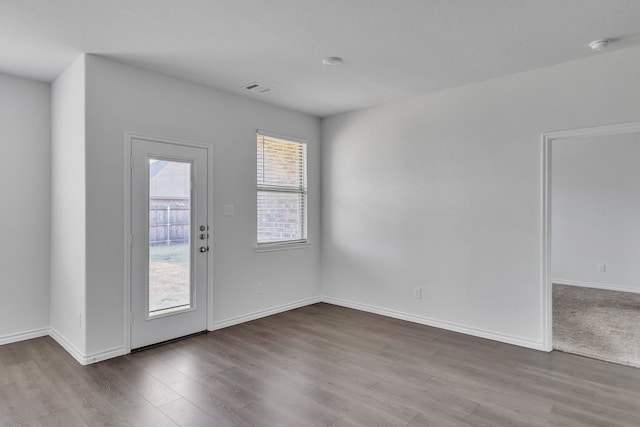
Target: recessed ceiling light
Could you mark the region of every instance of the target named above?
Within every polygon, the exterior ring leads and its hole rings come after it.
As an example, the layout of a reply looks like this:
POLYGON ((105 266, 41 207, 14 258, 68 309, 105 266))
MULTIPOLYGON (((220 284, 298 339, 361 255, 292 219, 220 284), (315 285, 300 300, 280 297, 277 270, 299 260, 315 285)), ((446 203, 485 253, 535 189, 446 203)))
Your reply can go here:
POLYGON ((589 43, 589 47, 594 50, 600 51, 608 47, 608 46, 611 42, 611 40, 609 39, 599 39, 593 41, 589 43))
POLYGON ((327 66, 335 66, 339 65, 343 63, 343 59, 339 57, 327 57, 322 60, 322 63, 327 66))

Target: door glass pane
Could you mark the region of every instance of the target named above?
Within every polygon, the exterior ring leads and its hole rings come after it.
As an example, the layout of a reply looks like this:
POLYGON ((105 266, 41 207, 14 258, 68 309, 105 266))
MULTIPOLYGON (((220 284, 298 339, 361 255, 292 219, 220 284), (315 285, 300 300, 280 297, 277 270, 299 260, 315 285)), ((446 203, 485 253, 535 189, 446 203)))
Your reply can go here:
POLYGON ((152 316, 191 308, 191 282, 190 278, 191 268, 190 258, 191 202, 190 192, 191 174, 191 163, 153 159, 149 159, 149 315, 152 316))

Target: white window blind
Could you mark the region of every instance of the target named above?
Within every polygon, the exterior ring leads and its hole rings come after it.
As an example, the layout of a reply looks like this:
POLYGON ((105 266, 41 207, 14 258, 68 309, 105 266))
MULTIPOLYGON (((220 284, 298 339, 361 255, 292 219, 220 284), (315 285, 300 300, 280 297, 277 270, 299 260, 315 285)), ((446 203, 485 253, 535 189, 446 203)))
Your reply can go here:
POLYGON ((306 142, 273 136, 259 131, 257 136, 257 245, 292 243, 303 243, 307 241, 307 149, 306 142))

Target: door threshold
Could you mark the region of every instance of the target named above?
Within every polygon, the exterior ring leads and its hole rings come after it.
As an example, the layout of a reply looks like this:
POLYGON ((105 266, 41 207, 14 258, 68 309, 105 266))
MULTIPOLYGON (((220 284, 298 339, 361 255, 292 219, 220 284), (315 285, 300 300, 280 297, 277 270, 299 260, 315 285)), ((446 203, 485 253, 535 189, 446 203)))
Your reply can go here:
POLYGON ((147 350, 182 340, 196 336, 206 334, 210 331, 204 330, 202 331, 183 336, 168 340, 157 343, 152 344, 134 349, 131 349, 131 353, 141 352, 142 351, 147 350))

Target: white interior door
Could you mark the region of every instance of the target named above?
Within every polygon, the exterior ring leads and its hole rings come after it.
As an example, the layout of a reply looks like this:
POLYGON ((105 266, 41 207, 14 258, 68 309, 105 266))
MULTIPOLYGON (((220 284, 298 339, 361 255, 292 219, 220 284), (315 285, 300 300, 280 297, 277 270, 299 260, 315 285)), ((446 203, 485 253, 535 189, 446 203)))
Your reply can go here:
POLYGON ((209 249, 208 245, 207 202, 207 150, 204 148, 133 138, 131 145, 132 150, 131 195, 131 226, 132 236, 131 259, 131 349, 138 348, 206 330, 207 322, 207 286, 209 249))

